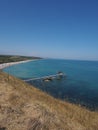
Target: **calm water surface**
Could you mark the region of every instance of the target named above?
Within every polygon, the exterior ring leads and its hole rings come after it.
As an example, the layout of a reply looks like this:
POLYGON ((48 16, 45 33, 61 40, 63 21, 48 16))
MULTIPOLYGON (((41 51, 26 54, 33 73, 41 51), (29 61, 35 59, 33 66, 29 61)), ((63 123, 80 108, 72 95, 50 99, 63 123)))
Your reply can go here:
POLYGON ((34 85, 44 91, 45 91, 53 96, 57 98, 61 98, 61 99, 70 101, 71 102, 78 103, 84 106, 88 107, 92 109, 98 109, 98 61, 86 61, 68 60, 60 60, 48 59, 44 59, 46 60, 41 60, 33 61, 26 63, 15 65, 4 69, 4 71, 9 73, 21 79, 27 79, 45 76, 48 75, 56 74, 59 71, 63 71, 61 72, 66 73, 67 77, 60 80, 55 79, 52 81, 48 82, 44 82, 41 80, 30 81, 29 83, 34 85))

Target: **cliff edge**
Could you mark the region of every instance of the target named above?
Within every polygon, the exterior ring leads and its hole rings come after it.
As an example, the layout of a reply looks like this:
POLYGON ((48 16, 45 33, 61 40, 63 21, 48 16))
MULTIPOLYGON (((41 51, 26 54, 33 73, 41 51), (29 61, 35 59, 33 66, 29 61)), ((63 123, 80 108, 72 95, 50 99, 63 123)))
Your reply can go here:
POLYGON ((76 105, 66 102, 61 101, 53 98, 40 90, 37 89, 16 78, 2 72, 0 72, 0 130, 98 130, 98 112, 92 112, 86 109, 76 105))

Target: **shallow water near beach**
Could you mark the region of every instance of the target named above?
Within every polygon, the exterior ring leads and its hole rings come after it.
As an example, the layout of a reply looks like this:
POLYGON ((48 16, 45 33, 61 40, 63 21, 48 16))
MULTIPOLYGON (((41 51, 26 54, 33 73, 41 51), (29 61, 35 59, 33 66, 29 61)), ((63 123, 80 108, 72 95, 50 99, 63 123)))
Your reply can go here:
POLYGON ((85 61, 71 60, 67 60, 49 59, 45 59, 41 60, 33 61, 29 62, 15 65, 4 69, 4 71, 12 75, 24 80, 34 78, 40 77, 48 75, 53 75, 57 73, 58 71, 62 71, 67 76, 59 80, 57 79, 53 79, 52 81, 46 82, 45 82, 41 80, 31 80, 29 83, 36 86, 38 88, 57 98, 59 98, 63 100, 67 100, 74 103, 78 103, 91 109, 97 109, 98 111, 98 61, 85 61))

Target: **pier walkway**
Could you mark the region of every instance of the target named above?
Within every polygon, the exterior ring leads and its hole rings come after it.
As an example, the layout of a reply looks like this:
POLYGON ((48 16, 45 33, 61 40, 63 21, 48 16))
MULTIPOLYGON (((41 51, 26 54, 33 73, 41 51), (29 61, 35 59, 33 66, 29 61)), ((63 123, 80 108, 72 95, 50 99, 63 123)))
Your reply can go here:
POLYGON ((57 73, 59 74, 45 76, 36 78, 33 78, 25 80, 23 81, 29 82, 30 81, 43 79, 41 80, 51 80, 57 77, 58 78, 63 77, 67 76, 66 75, 62 73, 57 73))

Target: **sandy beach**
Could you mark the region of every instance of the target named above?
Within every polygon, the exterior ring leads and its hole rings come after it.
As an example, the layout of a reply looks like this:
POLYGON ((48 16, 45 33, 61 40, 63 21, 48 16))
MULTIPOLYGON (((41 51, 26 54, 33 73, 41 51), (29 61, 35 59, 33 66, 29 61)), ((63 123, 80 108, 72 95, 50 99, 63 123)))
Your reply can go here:
POLYGON ((12 62, 0 64, 0 70, 4 69, 4 68, 14 65, 22 63, 24 63, 29 62, 34 60, 26 60, 24 61, 12 62))

